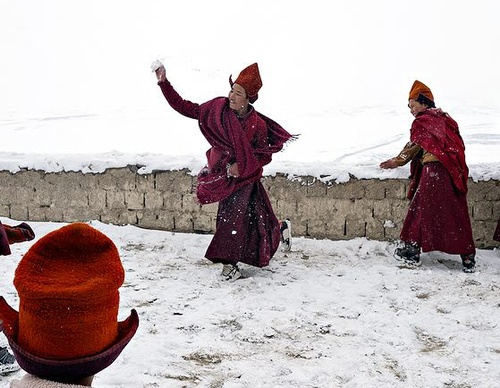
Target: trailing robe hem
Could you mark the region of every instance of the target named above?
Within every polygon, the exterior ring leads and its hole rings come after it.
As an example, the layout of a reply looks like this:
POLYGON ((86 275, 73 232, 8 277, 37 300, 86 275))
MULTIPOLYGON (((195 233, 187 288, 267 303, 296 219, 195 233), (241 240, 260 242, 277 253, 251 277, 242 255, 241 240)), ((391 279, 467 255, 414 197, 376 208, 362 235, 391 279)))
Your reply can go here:
POLYGON ((475 245, 473 240, 470 220, 468 212, 466 194, 458 191, 454 188, 450 176, 444 166, 439 162, 432 162, 424 165, 418 187, 409 207, 400 236, 401 240, 417 244, 421 247, 423 252, 439 251, 451 254, 475 254, 475 245))

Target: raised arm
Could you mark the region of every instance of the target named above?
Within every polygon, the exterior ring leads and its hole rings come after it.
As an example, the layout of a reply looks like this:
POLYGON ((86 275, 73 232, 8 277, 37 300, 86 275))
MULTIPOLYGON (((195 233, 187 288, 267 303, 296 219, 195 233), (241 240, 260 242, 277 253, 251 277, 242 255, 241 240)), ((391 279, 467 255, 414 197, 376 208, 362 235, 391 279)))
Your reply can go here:
POLYGON ((163 65, 162 65, 155 70, 155 72, 157 77, 158 83, 164 96, 171 107, 178 112, 183 115, 190 118, 198 119, 199 113, 199 104, 183 99, 174 89, 166 77, 166 71, 163 65))

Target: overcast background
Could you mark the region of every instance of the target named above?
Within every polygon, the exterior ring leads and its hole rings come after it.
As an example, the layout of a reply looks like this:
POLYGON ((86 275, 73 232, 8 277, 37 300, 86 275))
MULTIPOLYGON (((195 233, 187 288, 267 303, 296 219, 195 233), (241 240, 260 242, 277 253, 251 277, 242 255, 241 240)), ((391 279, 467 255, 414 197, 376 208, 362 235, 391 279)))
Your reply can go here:
POLYGON ((350 172, 359 177, 406 177, 408 170, 380 171, 377 164, 399 151, 406 142, 412 118, 406 106, 409 89, 416 78, 432 88, 437 105, 450 113, 459 123, 466 143, 471 175, 477 179, 499 178, 498 149, 500 142, 500 79, 497 71, 500 30, 497 26, 500 5, 494 1, 459 2, 450 0, 409 2, 360 0, 351 2, 260 0, 249 2, 190 0, 172 3, 163 1, 0 1, 0 136, 0 168, 15 171, 23 167, 50 170, 68 169, 100 172, 107 167, 132 163, 144 165, 144 171, 156 168, 188 168, 196 172, 204 164, 204 153, 208 145, 199 132, 195 121, 182 117, 168 107, 148 66, 155 58, 165 62, 168 77, 184 98, 200 103, 229 91, 228 76, 236 77, 243 68, 255 61, 259 63, 264 84, 255 107, 301 137, 275 158, 265 173, 309 174, 345 180, 350 172))

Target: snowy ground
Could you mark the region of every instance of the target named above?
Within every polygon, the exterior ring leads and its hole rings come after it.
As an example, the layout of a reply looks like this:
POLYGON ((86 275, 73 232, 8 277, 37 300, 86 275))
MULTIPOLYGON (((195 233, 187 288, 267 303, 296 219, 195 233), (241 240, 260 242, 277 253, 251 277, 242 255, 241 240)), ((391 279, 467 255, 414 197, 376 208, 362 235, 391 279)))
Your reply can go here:
MULTIPOLYGON (((469 2, 423 0, 417 3, 389 0, 328 3, 329 11, 324 13, 325 2, 255 0, 251 2, 189 0, 182 2, 119 0, 92 0, 0 1, 0 40, 2 51, 0 66, 0 170, 36 169, 49 172, 64 171, 98 172, 131 164, 144 166, 140 172, 188 168, 195 174, 204 165, 207 146, 194 121, 180 116, 167 106, 148 67, 152 60, 163 59, 169 78, 183 97, 199 103, 228 92, 228 76, 257 60, 264 84, 255 108, 301 136, 266 166, 265 174, 311 175, 345 182, 351 173, 359 178, 407 178, 408 167, 388 171, 378 168, 380 162, 397 154, 408 139, 412 118, 406 106, 409 88, 416 78, 432 88, 437 104, 458 121, 464 139, 471 178, 478 180, 499 179, 500 109, 497 48, 500 35, 498 24, 499 3, 492 0, 469 2)), ((247 278, 228 285, 217 278, 221 269, 202 258, 211 236, 178 234, 94 223, 118 245, 127 274, 121 300, 121 320, 135 307, 141 315, 140 330, 119 359, 95 378, 96 387, 225 387, 391 387, 496 388, 500 379, 500 330, 498 326, 500 250, 479 250, 477 273, 463 275, 457 258, 438 253, 424 254, 421 270, 399 269, 392 257, 393 244, 362 239, 339 241, 296 239, 291 254, 278 253, 267 269, 243 268, 247 278)), ((0 294, 18 306, 12 279, 16 264, 32 242, 14 245, 12 256, 0 257, 0 294)), ((39 238, 60 225, 51 223, 32 223, 39 238)), ((0 379, 0 388, 7 388, 9 380, 22 376, 22 372, 0 379)))
MULTIPOLYGON (((121 356, 111 367, 97 375, 93 385, 104 388, 129 387, 208 387, 212 388, 261 387, 498 387, 500 354, 500 328, 497 320, 500 303, 500 250, 479 250, 477 273, 468 276, 461 271, 458 257, 437 253, 424 254, 422 267, 416 270, 400 269, 392 256, 394 244, 363 239, 340 241, 295 238, 291 253, 278 252, 268 268, 243 267, 245 278, 232 283, 221 281, 218 276, 220 268, 202 257, 211 236, 146 230, 130 226, 112 226, 92 221, 93 226, 108 235, 118 246, 126 272, 126 281, 121 290, 120 320, 127 316, 131 307, 138 310, 141 322, 138 332, 121 356)), ((12 282, 15 267, 32 242, 13 245, 13 255, 0 258, 0 293, 17 308, 18 301, 12 282)), ((38 238, 62 225, 54 223, 31 223, 38 238)), ((21 376, 23 371, 0 379, 0 388, 7 388, 10 380, 21 376)), ((5 223, 16 221, 1 219, 5 223)))

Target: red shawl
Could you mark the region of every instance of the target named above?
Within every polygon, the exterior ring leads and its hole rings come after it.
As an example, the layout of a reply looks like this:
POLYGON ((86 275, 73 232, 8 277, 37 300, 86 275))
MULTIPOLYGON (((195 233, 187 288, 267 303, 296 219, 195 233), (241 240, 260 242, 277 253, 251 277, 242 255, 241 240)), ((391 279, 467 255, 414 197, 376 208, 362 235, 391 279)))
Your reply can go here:
POLYGON ((198 175, 197 196, 200 203, 204 204, 217 202, 227 197, 240 188, 260 179, 263 171, 263 165, 270 162, 272 154, 281 150, 283 146, 292 136, 278 124, 261 114, 253 110, 248 118, 250 128, 253 123, 257 125, 259 118, 263 120, 267 126, 267 134, 268 140, 265 146, 252 144, 242 127, 235 113, 229 108, 226 97, 219 97, 200 105, 199 124, 202 133, 212 147, 206 154, 209 161, 208 168, 204 168, 198 175), (238 163, 239 178, 227 178, 226 165, 234 162, 238 163))
POLYGON ((458 124, 446 113, 439 109, 432 108, 424 110, 415 119, 412 124, 410 140, 437 157, 440 162, 445 166, 451 177, 453 183, 457 190, 463 193, 467 193, 468 168, 465 159, 465 148, 463 140, 459 132, 458 124))
POLYGON ((11 253, 10 247, 7 235, 4 228, 3 224, 0 222, 0 255, 10 255, 11 253))

